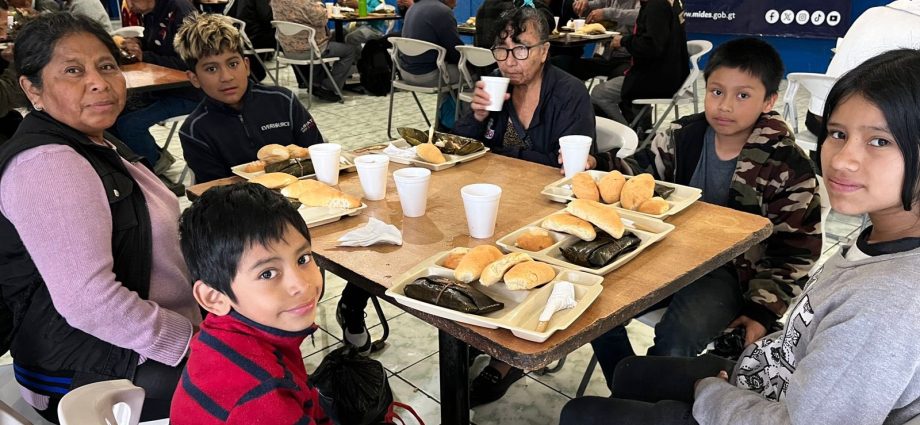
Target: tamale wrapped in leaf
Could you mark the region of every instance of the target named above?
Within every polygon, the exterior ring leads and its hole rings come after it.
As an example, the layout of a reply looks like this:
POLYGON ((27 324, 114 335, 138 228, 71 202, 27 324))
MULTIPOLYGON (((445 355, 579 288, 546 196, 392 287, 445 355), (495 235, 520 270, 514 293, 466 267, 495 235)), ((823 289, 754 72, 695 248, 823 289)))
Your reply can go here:
POLYGON ((619 239, 615 239, 608 243, 594 250, 589 256, 588 261, 592 267, 599 268, 605 266, 613 261, 619 256, 637 249, 641 242, 639 238, 633 234, 628 232, 619 239))
POLYGON ((594 267, 589 260, 592 253, 596 250, 614 241, 611 236, 604 234, 603 236, 599 235, 593 241, 580 241, 570 246, 560 248, 560 251, 567 260, 575 264, 587 267, 594 267))
POLYGON ((654 195, 664 199, 668 199, 671 194, 675 191, 675 188, 655 183, 654 190, 654 195))
POLYGON ((465 313, 481 315, 500 310, 504 307, 503 303, 494 300, 468 284, 444 276, 429 276, 420 278, 405 286, 404 291, 405 295, 411 298, 465 313))
POLYGON ((266 165, 265 170, 266 173, 275 172, 280 172, 292 175, 296 177, 301 177, 315 173, 312 161, 308 159, 296 159, 288 161, 283 161, 276 163, 266 165))

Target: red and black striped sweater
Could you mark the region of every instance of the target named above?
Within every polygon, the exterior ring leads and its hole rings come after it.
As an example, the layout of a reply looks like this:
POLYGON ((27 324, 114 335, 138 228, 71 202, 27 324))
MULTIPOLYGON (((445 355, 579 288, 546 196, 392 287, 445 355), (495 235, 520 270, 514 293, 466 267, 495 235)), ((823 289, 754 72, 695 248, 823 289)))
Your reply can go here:
POLYGON ((300 345, 304 339, 316 330, 316 325, 301 332, 289 332, 261 325, 250 320, 235 312, 225 316, 208 315, 201 325, 200 332, 192 339, 189 360, 173 398, 169 422, 174 425, 191 424, 199 425, 216 424, 331 424, 319 404, 319 392, 307 383, 307 374, 302 360, 300 345))

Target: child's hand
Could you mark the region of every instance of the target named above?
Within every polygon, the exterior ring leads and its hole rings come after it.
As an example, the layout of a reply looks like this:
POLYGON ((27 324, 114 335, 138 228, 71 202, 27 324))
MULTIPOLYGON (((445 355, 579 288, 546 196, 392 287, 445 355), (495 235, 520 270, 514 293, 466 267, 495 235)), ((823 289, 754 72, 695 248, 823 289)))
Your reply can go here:
MULTIPOLYGON (((715 377, 722 379, 727 382, 728 380, 728 375, 726 371, 725 370, 721 370, 715 377)), ((694 392, 696 392, 700 383, 704 378, 696 381, 694 385, 694 392)))
POLYGON ((741 315, 728 325, 729 328, 744 327, 746 332, 744 346, 746 347, 756 341, 764 337, 767 331, 765 327, 757 321, 743 315, 741 315))

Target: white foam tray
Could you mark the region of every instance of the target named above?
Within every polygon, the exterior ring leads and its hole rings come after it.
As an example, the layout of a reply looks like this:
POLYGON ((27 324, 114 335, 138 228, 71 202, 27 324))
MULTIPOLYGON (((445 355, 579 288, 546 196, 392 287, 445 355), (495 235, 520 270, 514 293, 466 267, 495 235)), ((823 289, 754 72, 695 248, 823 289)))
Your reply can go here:
MULTIPOLYGON (((444 154, 447 161, 440 164, 436 164, 425 161, 417 157, 413 159, 409 159, 404 157, 394 156, 389 156, 392 162, 419 167, 426 168, 433 171, 438 171, 452 167, 460 163, 468 162, 484 156, 490 149, 484 146, 484 149, 467 155, 458 155, 444 154)), ((411 148, 411 145, 401 138, 391 141, 394 146, 403 149, 411 148)))
POLYGON ((303 205, 299 207, 298 211, 309 228, 315 227, 330 223, 337 221, 346 216, 355 216, 361 213, 361 211, 367 208, 366 204, 362 203, 360 207, 348 209, 325 207, 310 207, 303 205))
POLYGON ((516 337, 535 342, 542 343, 558 330, 566 329, 590 306, 603 289, 603 277, 553 266, 558 275, 548 284, 531 290, 517 291, 510 290, 501 282, 488 287, 482 285, 477 281, 470 285, 505 305, 501 310, 484 315, 468 314, 408 297, 404 293, 405 286, 420 277, 435 275, 453 278, 453 270, 441 266, 449 252, 445 251, 428 258, 398 278, 395 284, 385 292, 399 303, 417 310, 447 319, 492 329, 499 328, 509 329, 516 337), (553 284, 558 281, 567 281, 573 283, 575 290, 576 306, 571 309, 558 311, 553 316, 544 332, 536 332, 539 318, 552 291, 553 284))
MULTIPOLYGON (((356 169, 354 162, 355 155, 349 152, 342 152, 340 158, 340 172, 354 172, 356 169)), ((236 175, 248 180, 264 174, 264 171, 250 173, 244 171, 247 164, 241 164, 230 168, 234 175, 236 175)), ((304 176, 299 177, 299 179, 313 178, 316 174, 309 174, 304 176)))

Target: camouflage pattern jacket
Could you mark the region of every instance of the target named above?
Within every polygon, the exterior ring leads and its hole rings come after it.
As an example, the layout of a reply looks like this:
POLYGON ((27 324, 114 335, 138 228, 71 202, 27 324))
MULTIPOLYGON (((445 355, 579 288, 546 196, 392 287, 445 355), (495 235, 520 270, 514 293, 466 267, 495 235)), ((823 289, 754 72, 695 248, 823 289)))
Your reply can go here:
MULTIPOLYGON (((788 126, 776 112, 761 115, 739 156, 730 188, 728 207, 767 218, 773 223, 773 232, 770 237, 732 261, 744 291, 745 305, 741 313, 767 326, 784 313, 792 298, 799 294, 808 272, 820 255, 822 236, 820 201, 814 170, 806 155, 795 145, 794 137, 788 126)), ((628 175, 651 173, 655 179, 688 185, 701 155, 705 132, 709 126, 702 113, 684 117, 672 123, 668 129, 658 133, 650 143, 638 149, 634 155, 623 159, 616 158, 616 150, 599 154, 598 169, 617 169, 628 175)))

